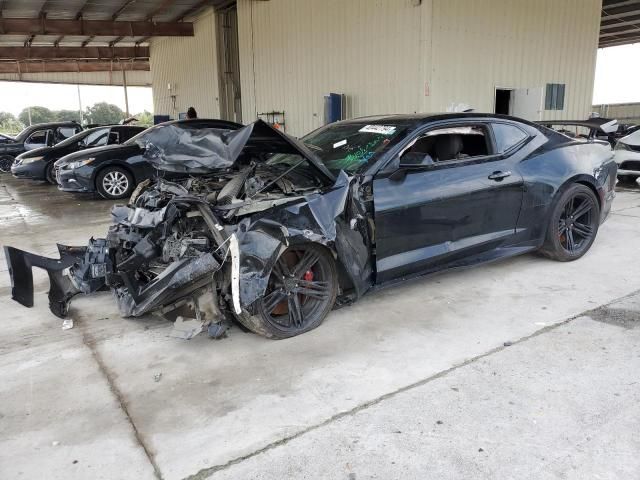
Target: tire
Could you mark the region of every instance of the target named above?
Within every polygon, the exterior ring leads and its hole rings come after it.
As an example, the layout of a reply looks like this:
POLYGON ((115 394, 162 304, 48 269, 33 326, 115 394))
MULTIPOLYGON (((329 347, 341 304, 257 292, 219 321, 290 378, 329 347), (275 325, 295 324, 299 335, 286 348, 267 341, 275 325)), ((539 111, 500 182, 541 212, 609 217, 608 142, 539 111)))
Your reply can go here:
POLYGON ((637 180, 639 177, 632 175, 618 175, 618 180, 621 185, 632 186, 630 185, 635 185, 637 180))
POLYGON ((130 196, 135 186, 132 175, 126 170, 120 167, 110 166, 100 171, 96 179, 96 188, 98 192, 103 198, 111 200, 120 199, 130 196))
POLYGON ((270 276, 268 286, 264 296, 256 302, 254 316, 244 311, 236 316, 239 322, 253 332, 271 339, 282 339, 292 337, 309 331, 319 326, 333 308, 338 290, 338 276, 335 262, 329 251, 324 247, 314 244, 307 244, 289 248, 280 256, 270 276), (311 295, 302 293, 311 291, 311 295))
POLYGON ((0 173, 10 173, 11 169, 12 164, 13 165, 15 158, 9 155, 3 155, 5 156, 0 156, 0 173))
POLYGON ((57 182, 55 177, 54 168, 54 162, 50 162, 46 165, 45 170, 45 179, 48 183, 53 185, 57 185, 57 182))
POLYGON ((573 261, 583 256, 590 248, 596 237, 600 220, 600 209, 597 197, 590 188, 581 184, 570 184, 560 195, 551 212, 548 222, 546 238, 540 252, 549 258, 559 261, 573 261))

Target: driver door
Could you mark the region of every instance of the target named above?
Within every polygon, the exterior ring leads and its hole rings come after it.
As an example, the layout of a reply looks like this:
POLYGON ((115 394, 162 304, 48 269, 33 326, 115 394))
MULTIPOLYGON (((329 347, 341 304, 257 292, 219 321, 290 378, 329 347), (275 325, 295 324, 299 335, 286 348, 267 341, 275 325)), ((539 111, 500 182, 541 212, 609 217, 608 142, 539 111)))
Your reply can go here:
POLYGON ((53 131, 49 129, 45 129, 43 130, 36 130, 25 140, 24 145, 25 150, 32 150, 34 149, 48 146, 53 145, 53 131))
POLYGON ((518 171, 519 155, 498 154, 489 123, 468 123, 462 122, 428 130, 417 135, 402 152, 408 163, 394 172, 379 173, 373 181, 373 193, 375 214, 377 283, 413 274, 438 270, 452 264, 495 248, 514 235, 523 196, 524 182, 518 171), (428 146, 429 151, 415 152, 410 145, 428 146), (416 154, 424 155, 423 162, 416 162, 416 154))

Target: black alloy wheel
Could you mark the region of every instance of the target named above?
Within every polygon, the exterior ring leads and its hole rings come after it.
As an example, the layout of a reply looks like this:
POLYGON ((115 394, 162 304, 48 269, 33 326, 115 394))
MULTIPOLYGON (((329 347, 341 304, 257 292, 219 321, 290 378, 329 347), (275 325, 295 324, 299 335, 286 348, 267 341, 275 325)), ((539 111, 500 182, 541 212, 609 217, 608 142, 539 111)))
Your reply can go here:
POLYGON ((319 326, 334 306, 338 288, 338 278, 334 259, 324 247, 312 244, 288 248, 280 257, 272 270, 265 295, 257 302, 255 315, 241 314, 238 319, 253 332, 272 338, 286 338, 301 334, 319 326))
POLYGON ((591 189, 583 185, 574 184, 562 194, 552 213, 546 239, 542 252, 551 258, 562 261, 569 261, 577 259, 584 255, 594 242, 598 229, 600 218, 600 210, 597 198, 591 189))
POLYGON ((14 157, 7 155, 3 155, 5 156, 0 156, 0 172, 5 173, 9 173, 14 162, 14 157))

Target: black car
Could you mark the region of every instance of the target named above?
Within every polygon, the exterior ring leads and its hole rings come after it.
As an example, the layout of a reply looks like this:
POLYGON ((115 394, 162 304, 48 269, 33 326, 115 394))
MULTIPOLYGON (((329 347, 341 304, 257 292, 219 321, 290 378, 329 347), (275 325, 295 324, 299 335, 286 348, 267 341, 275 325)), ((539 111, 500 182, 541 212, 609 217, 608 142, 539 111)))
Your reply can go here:
POLYGON ((57 182, 60 190, 69 192, 82 193, 98 192, 101 196, 107 199, 118 199, 128 197, 137 185, 143 181, 154 177, 158 172, 142 157, 149 139, 162 125, 178 124, 187 129, 197 130, 211 128, 221 128, 236 129, 242 127, 240 124, 212 119, 194 119, 167 122, 150 128, 125 142, 120 145, 112 145, 80 151, 66 156, 57 161, 55 165, 57 182))
POLYGON ((0 133, 0 145, 3 144, 11 143, 15 141, 15 138, 12 136, 6 134, 0 133))
POLYGON ((0 142, 0 172, 9 172, 14 161, 17 156, 27 151, 43 147, 52 146, 74 135, 84 129, 76 122, 52 122, 32 125, 26 128, 8 142, 0 142))
POLYGON ((122 143, 145 130, 146 127, 117 125, 110 126, 106 125, 85 130, 51 147, 43 147, 30 150, 17 156, 11 168, 12 174, 18 178, 46 181, 53 184, 57 184, 54 171, 54 163, 63 156, 85 149, 108 145, 116 145, 122 143))
POLYGON ((589 250, 612 205, 617 170, 609 143, 595 139, 577 140, 528 121, 501 115, 455 114, 366 117, 327 125, 298 141, 259 121, 238 130, 216 130, 200 136, 174 125, 165 127, 165 143, 159 137, 146 148, 145 156, 159 171, 192 173, 190 178, 175 183, 162 178, 139 187, 126 205, 112 208, 113 223, 104 239, 91 239, 87 247, 59 246, 60 260, 43 257, 5 246, 15 300, 26 306, 33 306, 32 266, 46 269, 50 279, 49 303, 53 313, 65 317, 72 296, 110 288, 123 316, 139 316, 151 311, 177 320, 173 330, 185 338, 206 328, 216 337, 233 318, 254 332, 272 338, 287 338, 317 327, 336 304, 348 303, 377 288, 413 277, 537 251, 557 261, 577 260, 589 250))

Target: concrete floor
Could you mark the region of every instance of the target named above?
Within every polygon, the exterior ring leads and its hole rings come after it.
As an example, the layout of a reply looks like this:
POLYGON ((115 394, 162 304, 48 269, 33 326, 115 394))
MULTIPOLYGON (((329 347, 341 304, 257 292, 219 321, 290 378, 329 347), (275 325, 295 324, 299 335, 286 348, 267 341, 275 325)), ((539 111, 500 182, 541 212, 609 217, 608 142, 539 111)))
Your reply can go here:
MULTIPOLYGON (((544 478, 640 478, 640 379, 640 313, 640 269, 636 267, 640 226, 640 190, 626 190, 618 193, 612 216, 602 228, 592 250, 581 260, 564 265, 531 255, 473 269, 419 280, 367 296, 355 305, 332 313, 322 327, 301 337, 275 342, 233 328, 227 338, 216 342, 202 335, 188 342, 167 337, 171 325, 152 317, 135 320, 120 319, 109 293, 74 300, 72 311, 76 327, 61 331, 61 321, 48 312, 46 297, 48 281, 42 273, 36 274, 36 306, 29 310, 10 300, 10 286, 4 259, 0 259, 0 309, 4 328, 0 332, 0 478, 49 479, 320 478, 353 479, 370 478, 520 478, 533 476, 544 478)), ((74 198, 48 186, 0 177, 0 242, 52 256, 56 241, 83 245, 89 236, 104 236, 111 202, 74 198)))

